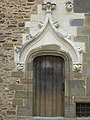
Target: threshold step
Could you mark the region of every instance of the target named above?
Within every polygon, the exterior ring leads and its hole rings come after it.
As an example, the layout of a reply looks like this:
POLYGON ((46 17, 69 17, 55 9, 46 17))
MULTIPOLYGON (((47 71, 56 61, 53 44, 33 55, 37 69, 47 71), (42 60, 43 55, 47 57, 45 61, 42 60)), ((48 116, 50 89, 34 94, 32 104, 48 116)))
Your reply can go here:
POLYGON ((64 120, 64 118, 62 117, 40 117, 36 116, 38 117, 33 117, 33 120, 64 120))

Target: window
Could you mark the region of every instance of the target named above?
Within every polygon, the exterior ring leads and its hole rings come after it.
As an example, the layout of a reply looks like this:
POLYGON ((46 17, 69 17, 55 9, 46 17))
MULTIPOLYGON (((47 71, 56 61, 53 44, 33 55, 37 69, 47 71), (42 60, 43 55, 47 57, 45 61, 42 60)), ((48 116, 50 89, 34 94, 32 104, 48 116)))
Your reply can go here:
POLYGON ((76 103, 76 116, 79 117, 84 117, 82 116, 86 117, 90 116, 90 103, 76 103))

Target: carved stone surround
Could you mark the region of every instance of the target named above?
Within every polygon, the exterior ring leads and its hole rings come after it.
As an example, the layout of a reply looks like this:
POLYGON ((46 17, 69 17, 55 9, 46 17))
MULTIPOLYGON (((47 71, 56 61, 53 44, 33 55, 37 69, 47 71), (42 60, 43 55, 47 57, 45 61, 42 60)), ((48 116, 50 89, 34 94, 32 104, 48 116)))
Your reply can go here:
POLYGON ((60 48, 61 49, 57 52, 61 52, 61 50, 64 54, 64 52, 69 54, 71 58, 72 62, 72 70, 77 71, 81 71, 82 69, 82 55, 85 50, 85 46, 84 43, 77 43, 79 42, 75 43, 73 40, 73 36, 67 33, 63 30, 61 29, 59 24, 58 21, 55 20, 53 14, 52 15, 53 10, 57 9, 56 8, 56 4, 54 3, 48 2, 44 4, 42 4, 42 10, 45 10, 45 17, 44 21, 40 21, 37 27, 40 27, 37 29, 39 29, 34 36, 32 35, 31 34, 31 33, 27 35, 23 38, 25 42, 24 43, 22 46, 19 46, 15 47, 15 61, 17 65, 17 69, 22 69, 20 70, 24 69, 26 60, 28 55, 29 55, 32 50, 39 47, 43 45, 43 46, 47 46, 49 44, 58 45, 60 48), (52 37, 52 41, 51 39, 52 37), (51 34, 48 34, 49 33, 51 34))

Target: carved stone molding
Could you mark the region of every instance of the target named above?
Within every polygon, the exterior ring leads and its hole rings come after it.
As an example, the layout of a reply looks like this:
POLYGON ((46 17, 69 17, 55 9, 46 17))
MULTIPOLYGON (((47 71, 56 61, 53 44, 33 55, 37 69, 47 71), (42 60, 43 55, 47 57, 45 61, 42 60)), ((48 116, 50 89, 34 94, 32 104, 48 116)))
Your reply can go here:
POLYGON ((17 70, 23 70, 24 68, 24 63, 23 62, 19 62, 18 64, 17 62, 17 70))
POLYGON ((82 48, 78 48, 77 50, 79 53, 80 55, 83 51, 83 49, 82 48))
POLYGON ((66 10, 69 12, 71 12, 73 8, 73 3, 69 1, 67 2, 66 2, 65 6, 66 4, 66 10))
POLYGON ((81 71, 81 69, 82 65, 79 63, 75 64, 73 64, 73 71, 81 71))
POLYGON ((33 35, 29 34, 26 36, 26 39, 27 41, 31 41, 33 37, 31 36, 33 35))
POLYGON ((59 27, 59 23, 56 21, 52 24, 57 28, 59 27))
POLYGON ((55 9, 56 9, 56 4, 54 3, 48 2, 45 4, 46 3, 42 4, 42 9, 46 11, 46 12, 50 12, 55 9))
POLYGON ((15 52, 18 53, 20 52, 21 46, 16 46, 15 48, 15 52))
POLYGON ((44 26, 44 22, 40 21, 38 25, 39 28, 42 28, 44 26))

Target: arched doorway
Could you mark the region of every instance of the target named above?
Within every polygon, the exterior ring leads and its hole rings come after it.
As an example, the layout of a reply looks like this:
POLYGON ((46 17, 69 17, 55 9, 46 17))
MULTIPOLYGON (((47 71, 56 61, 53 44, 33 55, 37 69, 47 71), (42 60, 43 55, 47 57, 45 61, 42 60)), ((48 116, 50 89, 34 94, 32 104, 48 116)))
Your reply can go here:
POLYGON ((36 57, 33 61, 34 78, 33 97, 33 116, 40 116, 49 117, 64 116, 64 84, 65 68, 65 62, 63 58, 59 56, 46 55, 44 56, 40 56, 36 57))

